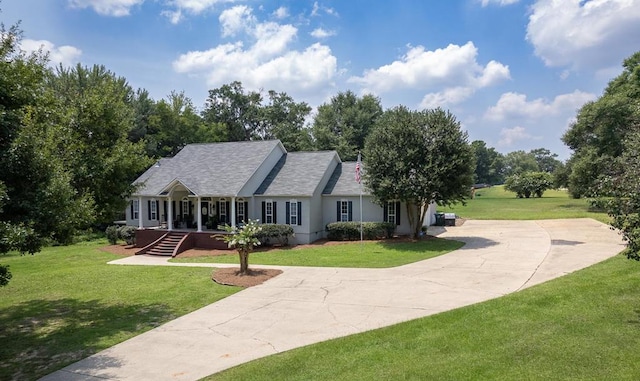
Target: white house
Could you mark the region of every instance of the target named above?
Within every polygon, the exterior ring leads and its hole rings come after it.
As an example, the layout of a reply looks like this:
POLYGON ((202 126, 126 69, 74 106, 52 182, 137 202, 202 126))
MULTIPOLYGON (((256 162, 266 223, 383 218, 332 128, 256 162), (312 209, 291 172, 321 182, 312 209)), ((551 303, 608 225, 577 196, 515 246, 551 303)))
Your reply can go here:
MULTIPOLYGON (((336 151, 287 152, 279 140, 232 142, 186 145, 175 157, 162 159, 135 180, 136 190, 131 197, 126 213, 126 224, 136 226, 141 230, 205 232, 213 230, 223 222, 233 226, 249 219, 267 223, 290 224, 295 231, 295 244, 309 243, 326 236, 325 226, 329 223, 339 221, 360 221, 360 195, 362 191, 362 221, 389 221, 397 224, 396 234, 408 234, 410 229, 404 205, 396 202, 387 203, 384 207, 373 203, 371 195, 355 179, 355 162, 342 162, 336 151)), ((427 214, 430 222, 434 209, 427 214)))

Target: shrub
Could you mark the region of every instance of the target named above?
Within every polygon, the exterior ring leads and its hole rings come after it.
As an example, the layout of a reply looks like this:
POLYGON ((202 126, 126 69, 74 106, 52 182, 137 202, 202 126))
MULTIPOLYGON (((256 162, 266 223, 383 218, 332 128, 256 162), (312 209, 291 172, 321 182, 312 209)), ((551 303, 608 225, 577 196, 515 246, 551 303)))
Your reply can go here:
POLYGON ((289 225, 283 224, 262 224, 260 231, 256 233, 256 237, 260 241, 261 245, 267 246, 275 244, 289 245, 289 237, 292 237, 294 234, 293 228, 289 225))
POLYGON ((119 237, 119 231, 118 226, 114 225, 111 225, 106 228, 105 232, 108 242, 113 245, 117 244, 117 241, 119 237))
POLYGON ((533 195, 540 198, 546 190, 552 188, 553 184, 553 178, 551 174, 546 172, 526 172, 521 174, 516 174, 508 177, 505 182, 505 189, 509 191, 515 192, 518 198, 523 198, 521 197, 529 198, 533 195))
POLYGON ((135 237, 136 227, 130 226, 123 226, 118 229, 118 233, 121 239, 125 240, 128 246, 129 245, 134 245, 135 243, 135 237))
POLYGON ((0 287, 7 285, 12 276, 11 272, 9 270, 9 266, 7 265, 0 265, 0 287))
MULTIPOLYGON (((360 222, 351 221, 349 222, 338 222, 327 224, 328 240, 356 240, 360 239, 360 222)), ((362 222, 362 234, 364 239, 380 239, 391 238, 395 230, 396 224, 385 222, 362 222)))

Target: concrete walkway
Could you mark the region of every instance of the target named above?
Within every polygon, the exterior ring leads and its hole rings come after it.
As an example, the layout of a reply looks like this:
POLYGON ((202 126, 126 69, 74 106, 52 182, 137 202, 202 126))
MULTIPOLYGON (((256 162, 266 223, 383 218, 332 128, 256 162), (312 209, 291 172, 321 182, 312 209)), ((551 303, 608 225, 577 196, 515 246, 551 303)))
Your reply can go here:
MULTIPOLYGON (((62 380, 194 380, 251 360, 314 343, 378 328, 480 302, 520 290, 591 265, 619 253, 624 247, 621 237, 607 226, 591 219, 533 221, 468 221, 462 226, 443 229, 439 236, 464 241, 466 245, 455 252, 425 261, 389 269, 366 269, 283 267, 283 274, 261 285, 247 289, 71 365, 42 379, 47 381, 62 380)), ((169 263, 163 258, 139 256, 113 261, 118 264, 179 265, 169 263)))

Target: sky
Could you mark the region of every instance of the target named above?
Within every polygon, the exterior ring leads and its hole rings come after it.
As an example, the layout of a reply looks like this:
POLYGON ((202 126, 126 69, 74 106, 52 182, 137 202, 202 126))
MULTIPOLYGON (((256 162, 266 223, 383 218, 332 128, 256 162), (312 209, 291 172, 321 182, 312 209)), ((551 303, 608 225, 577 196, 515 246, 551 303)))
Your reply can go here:
POLYGON ((469 135, 469 140, 481 140, 501 153, 545 147, 566 160, 572 153, 560 140, 583 104, 598 98, 610 80, 620 74, 622 61, 640 49, 640 0, 284 0, 0 0, 0 19, 6 27, 19 21, 23 32, 22 49, 28 52, 42 48, 49 53, 51 66, 100 65, 126 79, 134 89, 145 88, 156 101, 165 98, 173 91, 183 91, 201 111, 210 90, 238 80, 246 90, 287 92, 297 102, 306 102, 314 109, 347 89, 359 95, 374 94, 385 109, 401 105, 417 110, 439 107, 452 111, 469 135))

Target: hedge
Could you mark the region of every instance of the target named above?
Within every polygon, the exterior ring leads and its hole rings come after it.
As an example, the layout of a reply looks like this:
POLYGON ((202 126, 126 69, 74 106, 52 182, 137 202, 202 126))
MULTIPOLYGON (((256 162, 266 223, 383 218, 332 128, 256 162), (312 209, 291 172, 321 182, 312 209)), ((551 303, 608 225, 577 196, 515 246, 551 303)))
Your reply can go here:
POLYGON ((263 246, 270 246, 276 244, 288 245, 290 243, 288 241, 290 237, 294 236, 293 228, 289 225, 283 224, 260 224, 261 230, 254 237, 258 238, 263 246))
MULTIPOLYGON (((337 222, 328 224, 326 228, 329 240, 343 241, 344 240, 360 240, 360 222, 352 222, 337 222)), ((387 239, 393 236, 396 226, 394 223, 384 222, 362 222, 362 228, 363 238, 368 240, 377 239, 387 239)))

